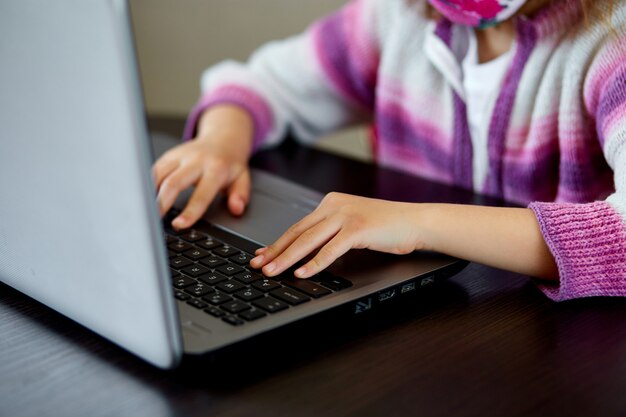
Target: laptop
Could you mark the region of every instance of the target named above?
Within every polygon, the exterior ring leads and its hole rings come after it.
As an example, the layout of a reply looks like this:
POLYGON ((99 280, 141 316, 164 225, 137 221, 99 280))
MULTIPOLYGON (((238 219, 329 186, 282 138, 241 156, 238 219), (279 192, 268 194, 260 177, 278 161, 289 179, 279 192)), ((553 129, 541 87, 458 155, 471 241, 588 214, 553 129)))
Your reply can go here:
POLYGON ((150 171, 153 158, 146 124, 127 3, 121 0, 22 0, 0 3, 0 166, 0 280, 63 314, 158 367, 174 368, 184 355, 204 355, 334 309, 359 314, 452 275, 465 265, 459 260, 431 253, 394 256, 362 251, 349 252, 326 271, 309 280, 296 280, 288 274, 269 280, 247 264, 255 249, 273 242, 287 227, 315 208, 323 195, 262 171, 253 172, 254 189, 247 215, 233 219, 217 201, 194 228, 176 233, 158 215, 150 171))

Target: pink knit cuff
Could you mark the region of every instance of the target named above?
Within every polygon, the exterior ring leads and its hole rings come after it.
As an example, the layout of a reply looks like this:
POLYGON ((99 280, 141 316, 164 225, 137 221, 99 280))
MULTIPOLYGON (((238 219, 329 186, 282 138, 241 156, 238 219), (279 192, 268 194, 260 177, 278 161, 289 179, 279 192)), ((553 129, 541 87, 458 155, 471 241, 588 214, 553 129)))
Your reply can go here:
POLYGON ((200 117, 204 111, 213 106, 220 104, 233 104, 242 108, 248 112, 252 118, 254 124, 253 151, 256 151, 262 144, 272 129, 273 123, 273 114, 269 105, 265 99, 249 88, 237 85, 224 85, 213 90, 202 96, 191 112, 187 119, 183 135, 183 140, 187 141, 195 137, 198 122, 200 117))
POLYGON ((556 301, 561 301, 576 298, 598 296, 626 296, 626 231, 624 221, 611 205, 605 202, 595 202, 586 204, 554 203, 533 203, 529 205, 537 217, 543 236, 558 266, 560 281, 558 285, 541 284, 540 287, 547 296, 556 301))

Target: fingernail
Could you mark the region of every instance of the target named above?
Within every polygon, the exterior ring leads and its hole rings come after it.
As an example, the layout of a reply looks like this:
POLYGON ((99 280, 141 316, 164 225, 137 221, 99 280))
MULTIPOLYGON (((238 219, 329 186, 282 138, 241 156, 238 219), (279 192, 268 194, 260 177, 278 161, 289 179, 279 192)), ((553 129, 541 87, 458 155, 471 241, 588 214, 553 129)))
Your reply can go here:
POLYGON ((243 211, 244 205, 242 200, 240 199, 242 198, 236 198, 234 202, 234 207, 235 211, 237 214, 241 214, 243 211))
POLYGON ((264 271, 268 273, 270 273, 275 270, 276 266, 275 262, 272 262, 270 263, 264 267, 264 271))
POLYGON ((235 215, 242 215, 245 209, 245 204, 243 200, 240 196, 234 196, 235 197, 232 197, 229 206, 230 204, 231 212, 235 215))
POLYGON ((181 216, 179 216, 172 221, 172 226, 178 229, 180 229, 184 228, 187 222, 187 220, 185 217, 181 216))
POLYGON ((254 258, 250 261, 251 265, 256 266, 260 266, 265 258, 261 255, 254 258))
POLYGON ((293 273, 298 277, 302 277, 304 276, 306 272, 306 268, 304 266, 299 268, 293 273))

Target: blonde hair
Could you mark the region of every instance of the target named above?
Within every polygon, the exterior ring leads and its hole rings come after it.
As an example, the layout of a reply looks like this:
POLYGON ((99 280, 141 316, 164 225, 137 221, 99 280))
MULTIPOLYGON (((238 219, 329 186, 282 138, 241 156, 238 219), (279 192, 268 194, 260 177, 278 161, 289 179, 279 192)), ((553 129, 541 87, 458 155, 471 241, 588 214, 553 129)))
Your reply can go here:
POLYGON ((587 26, 596 21, 601 21, 613 31, 615 30, 612 24, 612 16, 616 0, 578 0, 581 2, 583 11, 583 21, 586 27, 587 26))

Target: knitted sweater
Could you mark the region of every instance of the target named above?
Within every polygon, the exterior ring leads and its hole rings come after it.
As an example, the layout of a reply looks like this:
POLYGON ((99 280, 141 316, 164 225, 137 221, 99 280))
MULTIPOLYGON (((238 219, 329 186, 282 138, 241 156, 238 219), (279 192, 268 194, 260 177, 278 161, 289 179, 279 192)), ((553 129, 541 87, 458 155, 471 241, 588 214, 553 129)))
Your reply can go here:
POLYGON ((203 95, 188 119, 185 136, 193 137, 197 119, 204 109, 219 103, 238 104, 250 113, 255 123, 254 149, 279 142, 289 128, 305 142, 351 124, 371 123, 373 127, 373 147, 377 163, 530 206, 536 216, 543 235, 557 263, 560 276, 558 285, 542 285, 544 292, 554 300, 593 296, 626 296, 626 37, 626 3, 617 0, 611 23, 601 21, 579 24, 583 13, 577 0, 558 0, 531 18, 517 17, 512 61, 491 110, 487 148, 473 150, 466 115, 460 60, 467 48, 466 31, 444 19, 435 22, 425 17, 423 0, 353 0, 339 11, 313 24, 304 34, 264 46, 253 55, 248 63, 224 62, 206 71, 202 79, 203 95), (472 157, 486 152, 488 174, 484 184, 473 184, 472 157))

